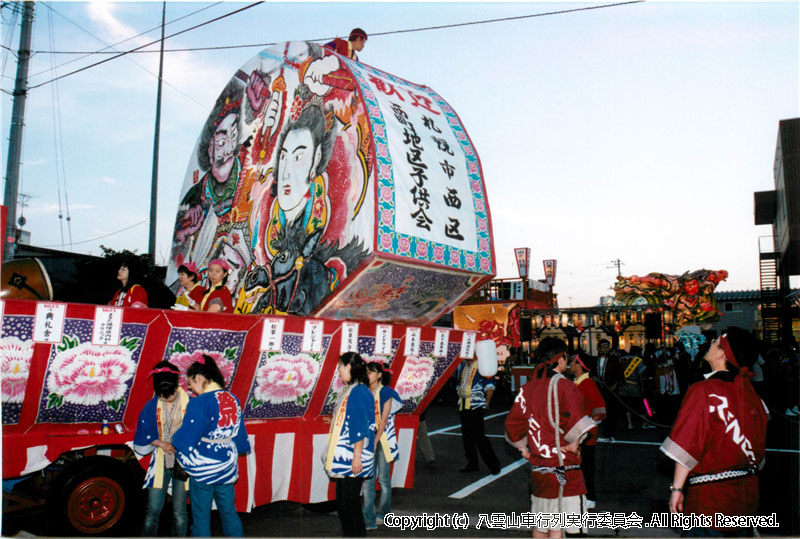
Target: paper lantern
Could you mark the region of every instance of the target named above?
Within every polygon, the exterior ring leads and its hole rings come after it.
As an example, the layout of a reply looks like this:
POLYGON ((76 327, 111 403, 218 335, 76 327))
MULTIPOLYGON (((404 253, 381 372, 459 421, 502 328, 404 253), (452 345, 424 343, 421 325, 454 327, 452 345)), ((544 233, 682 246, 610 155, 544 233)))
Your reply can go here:
POLYGON ((493 340, 488 339, 477 341, 476 346, 476 352, 478 364, 478 370, 481 375, 485 377, 492 377, 497 373, 498 367, 497 351, 496 346, 493 340))

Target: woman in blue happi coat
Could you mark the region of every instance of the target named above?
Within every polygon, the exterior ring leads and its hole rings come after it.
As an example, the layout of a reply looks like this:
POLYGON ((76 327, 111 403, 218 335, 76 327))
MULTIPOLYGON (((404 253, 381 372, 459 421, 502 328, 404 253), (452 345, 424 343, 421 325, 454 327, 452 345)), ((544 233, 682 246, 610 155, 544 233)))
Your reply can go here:
POLYGON ((373 396, 368 388, 369 381, 367 376, 366 365, 360 355, 354 352, 347 352, 340 357, 338 363, 338 374, 345 385, 338 397, 331 421, 328 443, 325 459, 325 469, 329 476, 336 481, 336 496, 338 512, 343 536, 366 536, 366 531, 360 500, 361 488, 365 477, 374 477, 374 456, 376 425, 373 396))
POLYGON ((238 477, 238 456, 251 450, 243 420, 242 408, 237 397, 225 389, 225 380, 213 358, 204 354, 201 361, 194 362, 187 370, 188 387, 197 395, 188 405, 182 427, 173 437, 173 445, 177 449, 180 462, 190 476, 190 495, 192 510, 192 536, 206 537, 210 535, 210 515, 212 502, 216 502, 222 522, 223 532, 228 537, 239 537, 243 534, 241 522, 235 507, 234 485, 238 477))
POLYGON ((376 418, 377 427, 375 439, 375 466, 377 478, 381 488, 381 492, 378 503, 377 512, 375 506, 376 488, 374 479, 368 479, 365 484, 362 510, 367 530, 376 529, 377 524, 383 524, 383 520, 386 514, 391 512, 391 463, 399 458, 398 442, 395 427, 395 415, 403 406, 402 400, 397 392, 389 386, 391 379, 391 370, 383 368, 379 362, 371 362, 366 365, 369 382, 369 386, 374 398, 374 411, 376 418))
POLYGON ((186 536, 188 521, 186 483, 187 477, 176 460, 176 450, 172 443, 173 434, 180 429, 189 399, 188 395, 179 385, 180 369, 166 361, 161 361, 155 365, 149 374, 153 381, 155 397, 147 402, 140 413, 134 438, 134 450, 140 456, 152 454, 145 478, 144 487, 149 489, 147 506, 141 533, 145 536, 156 536, 158 529, 159 517, 167 495, 168 488, 172 483, 172 504, 173 510, 172 535, 178 537, 186 536))

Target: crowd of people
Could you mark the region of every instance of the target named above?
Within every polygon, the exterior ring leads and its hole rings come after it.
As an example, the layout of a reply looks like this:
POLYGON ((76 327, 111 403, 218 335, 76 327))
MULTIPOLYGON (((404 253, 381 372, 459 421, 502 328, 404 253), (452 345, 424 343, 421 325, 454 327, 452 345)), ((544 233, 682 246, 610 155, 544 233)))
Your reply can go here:
MULTIPOLYGON (((670 433, 659 448, 675 463, 668 509, 674 513, 741 516, 758 514, 758 470, 764 466, 767 424, 771 411, 791 417, 797 397, 797 350, 789 346, 784 352, 764 348, 750 332, 731 326, 727 332, 698 349, 694 358, 681 346, 671 350, 633 347, 626 354, 612 350, 609 341, 600 341, 597 356, 567 353, 567 344, 556 338, 544 338, 534 354, 535 373, 520 390, 506 420, 506 440, 530 462, 531 513, 583 513, 595 505, 593 443, 602 435, 609 441, 623 429, 670 427, 670 433)), ((683 532, 683 536, 751 536, 752 528, 719 528, 715 520, 703 521, 683 532)), ((584 533, 579 524, 573 526, 534 529, 533 537, 548 537, 584 533)))

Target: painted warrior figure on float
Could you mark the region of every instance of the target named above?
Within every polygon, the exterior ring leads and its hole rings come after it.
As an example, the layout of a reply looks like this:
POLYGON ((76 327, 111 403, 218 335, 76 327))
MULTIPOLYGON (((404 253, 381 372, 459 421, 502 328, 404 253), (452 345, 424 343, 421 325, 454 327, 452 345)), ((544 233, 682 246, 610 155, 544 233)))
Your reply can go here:
POLYGON ((197 142, 182 187, 167 278, 167 282, 178 293, 177 267, 188 262, 196 263, 202 280, 206 278, 208 262, 219 257, 232 267, 226 283, 234 299, 234 312, 309 314, 369 255, 374 226, 374 197, 367 196, 374 159, 369 121, 355 81, 338 56, 315 44, 300 42, 262 51, 237 72, 220 94, 197 142))

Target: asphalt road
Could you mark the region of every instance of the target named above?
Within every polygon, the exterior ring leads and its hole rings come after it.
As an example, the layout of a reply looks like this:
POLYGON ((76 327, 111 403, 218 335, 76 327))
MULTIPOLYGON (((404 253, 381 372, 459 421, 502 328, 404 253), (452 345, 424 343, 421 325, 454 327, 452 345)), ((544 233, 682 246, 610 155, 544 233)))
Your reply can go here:
MULTIPOLYGON (((530 528, 517 526, 516 519, 530 510, 526 469, 518 455, 503 439, 503 425, 507 411, 495 408, 487 413, 486 430, 503 467, 501 474, 492 477, 486 468, 477 473, 460 473, 459 469, 465 464, 457 412, 454 405, 438 403, 429 408, 427 419, 432 443, 437 456, 436 469, 427 469, 418 453, 414 489, 393 489, 392 507, 395 514, 402 517, 427 517, 427 521, 416 519, 423 527, 402 529, 397 527, 380 526, 367 536, 386 537, 530 537, 530 528)), ((673 465, 657 448, 669 432, 665 427, 649 430, 634 429, 621 431, 614 442, 599 442, 597 449, 598 506, 595 510, 599 527, 589 528, 589 535, 596 537, 677 537, 681 530, 668 527, 643 527, 657 514, 666 512, 673 465), (635 524, 640 516, 642 527, 615 527, 614 523, 635 524)), ((761 475, 761 514, 776 513, 779 528, 760 528, 759 533, 766 536, 798 536, 799 481, 798 424, 777 415, 770 421, 768 443, 767 465, 761 475)), ((241 514, 245 535, 253 537, 275 537, 294 536, 311 537, 340 535, 340 526, 335 512, 314 512, 297 503, 281 502, 257 508, 248 514, 241 514)), ((26 522, 3 524, 4 536, 22 530, 24 534, 36 534, 42 519, 30 516, 26 522)), ((161 520, 163 536, 169 534, 170 509, 166 507, 161 520)), ((222 535, 218 515, 213 513, 212 529, 216 535, 222 535)))

